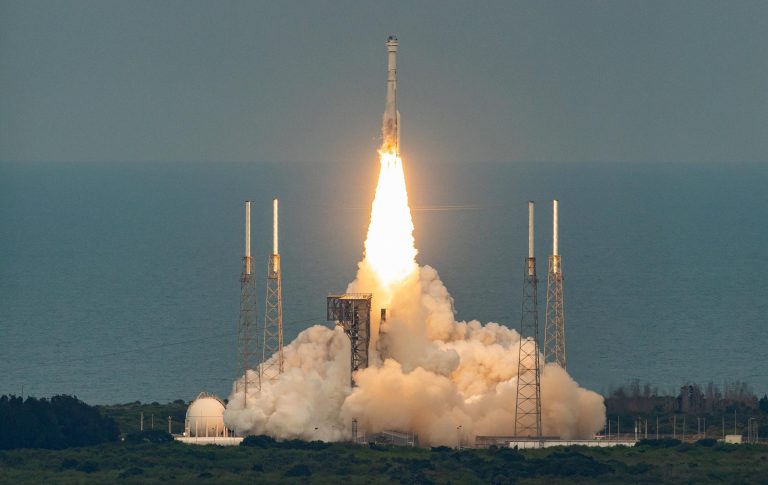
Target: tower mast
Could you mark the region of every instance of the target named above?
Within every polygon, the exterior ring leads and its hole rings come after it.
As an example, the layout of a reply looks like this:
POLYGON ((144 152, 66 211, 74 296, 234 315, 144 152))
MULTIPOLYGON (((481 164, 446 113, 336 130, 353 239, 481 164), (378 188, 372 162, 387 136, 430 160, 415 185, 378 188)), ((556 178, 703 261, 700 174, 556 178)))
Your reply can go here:
POLYGON ((533 228, 534 214, 534 202, 528 201, 529 220, 528 243, 528 253, 524 275, 518 372, 515 420, 515 436, 524 437, 541 438, 540 366, 538 336, 537 286, 536 265, 534 253, 534 232, 533 228))
POLYGON ((553 200, 553 250, 552 255, 548 257, 547 290, 544 339, 545 362, 554 362, 566 370, 566 349, 563 296, 563 277, 561 256, 559 255, 558 200, 553 200))
POLYGON ((265 381, 275 381, 284 370, 283 341, 282 297, 281 282, 281 269, 278 242, 278 199, 274 198, 273 203, 273 244, 272 253, 268 258, 266 283, 265 320, 264 330, 262 364, 261 368, 262 374, 261 378, 265 381))
POLYGON ((238 380, 236 386, 236 391, 244 393, 244 406, 246 405, 249 388, 255 387, 260 390, 261 385, 260 372, 253 371, 257 364, 257 329, 256 320, 257 316, 256 305, 256 288, 251 255, 250 212, 251 201, 245 200, 245 248, 241 276, 241 290, 238 341, 238 362, 239 372, 242 377, 242 381, 238 380))

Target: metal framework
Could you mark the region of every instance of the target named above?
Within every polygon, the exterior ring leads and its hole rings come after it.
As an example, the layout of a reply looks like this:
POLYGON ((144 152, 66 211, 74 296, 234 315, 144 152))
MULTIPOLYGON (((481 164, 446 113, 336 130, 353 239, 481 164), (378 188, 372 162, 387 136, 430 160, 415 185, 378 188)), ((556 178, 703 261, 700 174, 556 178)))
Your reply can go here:
POLYGON ((563 281, 562 260, 558 250, 559 239, 558 218, 558 200, 553 200, 553 253, 548 259, 547 288, 544 339, 544 352, 545 362, 556 362, 561 368, 566 369, 566 347, 563 290, 563 281))
POLYGON ((747 424, 747 438, 746 442, 750 444, 759 444, 759 435, 758 437, 759 426, 756 418, 749 417, 747 424))
POLYGON ((348 294, 331 295, 327 296, 327 320, 336 321, 350 339, 351 347, 351 375, 350 379, 351 385, 356 386, 352 377, 355 371, 368 367, 368 350, 370 339, 370 318, 372 294, 360 294, 352 293, 348 294))
POLYGON ((529 254, 526 260, 526 267, 524 275, 521 323, 521 338, 519 352, 518 374, 514 434, 518 437, 530 437, 541 438, 541 417, 540 366, 538 335, 537 285, 536 262, 533 252, 533 202, 529 202, 529 254))
POLYGON ((242 377, 242 381, 237 380, 236 391, 244 393, 244 404, 247 403, 248 389, 254 387, 260 390, 261 386, 260 372, 247 372, 257 367, 257 330, 256 320, 257 316, 256 301, 256 289, 255 280, 252 269, 252 259, 250 253, 250 201, 245 201, 246 218, 245 227, 245 255, 243 259, 243 265, 240 279, 241 283, 238 337, 238 367, 239 373, 242 377))
POLYGON ((566 370, 566 349, 563 292, 563 278, 561 258, 559 255, 548 256, 547 291, 544 339, 545 362, 554 362, 566 370))
POLYGON ((281 273, 280 256, 278 252, 278 205, 278 201, 274 198, 273 203, 273 253, 268 257, 266 284, 265 317, 261 374, 261 379, 266 382, 277 380, 284 369, 283 342, 282 295, 281 286, 281 273))

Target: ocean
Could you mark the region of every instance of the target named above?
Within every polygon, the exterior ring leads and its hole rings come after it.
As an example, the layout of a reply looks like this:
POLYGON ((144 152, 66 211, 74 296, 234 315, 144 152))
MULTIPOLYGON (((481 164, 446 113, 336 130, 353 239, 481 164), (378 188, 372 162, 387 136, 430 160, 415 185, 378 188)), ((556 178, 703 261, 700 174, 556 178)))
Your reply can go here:
MULTIPOLYGON (((236 372, 236 344, 243 235, 243 200, 252 199, 253 250, 257 275, 266 274, 266 255, 271 249, 271 198, 280 198, 285 341, 312 324, 325 324, 325 295, 346 289, 361 257, 378 169, 376 155, 358 164, 324 163, 0 163, 0 392, 40 396, 70 393, 90 403, 190 400, 203 390, 227 397, 236 372)), ((539 268, 540 321, 543 329, 547 255, 551 252, 551 199, 560 200, 560 247, 564 270, 566 334, 569 373, 583 386, 604 393, 635 378, 670 392, 687 382, 747 382, 761 395, 768 391, 767 334, 768 234, 765 215, 768 204, 768 164, 560 163, 483 163, 449 164, 409 162, 404 160, 419 262, 436 268, 455 300, 457 318, 519 327, 524 262, 527 242, 527 200, 536 200, 536 249, 539 268)), ((262 319, 264 282, 260 277, 258 291, 262 319)))

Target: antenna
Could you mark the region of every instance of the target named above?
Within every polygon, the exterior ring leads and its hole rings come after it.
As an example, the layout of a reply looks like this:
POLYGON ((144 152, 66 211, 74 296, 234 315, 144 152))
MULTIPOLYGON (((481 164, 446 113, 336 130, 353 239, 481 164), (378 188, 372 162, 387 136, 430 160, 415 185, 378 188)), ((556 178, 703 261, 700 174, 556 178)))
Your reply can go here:
POLYGON ((244 253, 245 261, 245 270, 246 274, 251 274, 251 232, 250 221, 251 217, 250 206, 250 201, 245 201, 245 249, 244 253))
POLYGON ((529 218, 528 231, 528 258, 531 259, 535 258, 534 253, 534 202, 529 200, 528 205, 529 218))
POLYGON ((279 254, 278 247, 278 199, 274 198, 273 201, 273 249, 272 254, 276 255, 279 254))
POLYGON ((558 223, 558 201, 556 198, 553 202, 553 255, 558 257, 558 228, 559 230, 558 223))

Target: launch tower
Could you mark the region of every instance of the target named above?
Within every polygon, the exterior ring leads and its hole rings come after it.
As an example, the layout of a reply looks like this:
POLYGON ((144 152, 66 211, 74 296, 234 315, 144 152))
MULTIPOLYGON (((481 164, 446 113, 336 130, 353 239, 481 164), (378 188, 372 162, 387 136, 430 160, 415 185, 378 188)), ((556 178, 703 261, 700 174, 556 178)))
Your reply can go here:
MULTIPOLYGON (((365 294, 352 293, 348 294, 331 295, 327 297, 327 320, 336 321, 337 325, 341 326, 345 333, 349 337, 351 345, 351 373, 364 368, 368 367, 368 350, 370 339, 370 318, 372 294, 365 294)), ((351 376, 351 386, 356 384, 351 376)))
POLYGON ((261 379, 265 381, 275 381, 284 370, 283 341, 282 297, 281 284, 281 272, 280 257, 278 249, 278 199, 273 199, 273 252, 268 258, 266 282, 265 319, 264 329, 262 363, 261 369, 262 373, 261 379))
POLYGON ((534 254, 534 233, 533 229, 534 213, 534 202, 528 202, 529 216, 528 254, 524 276, 522 306, 521 324, 516 405, 515 418, 515 437, 541 438, 540 362, 539 356, 538 333, 537 286, 536 264, 534 254))
POLYGON ((563 296, 563 281, 562 262, 558 250, 558 200, 553 200, 553 253, 548 259, 547 288, 544 339, 544 350, 545 362, 554 362, 566 370, 566 350, 563 296))
POLYGON ((237 380, 236 391, 243 392, 246 400, 249 388, 261 388, 260 373, 253 370, 257 365, 257 329, 256 320, 257 316, 256 305, 256 288, 252 265, 250 235, 250 201, 246 200, 245 205, 245 254, 243 258, 243 266, 241 276, 241 291, 238 339, 238 368, 243 381, 237 380))

